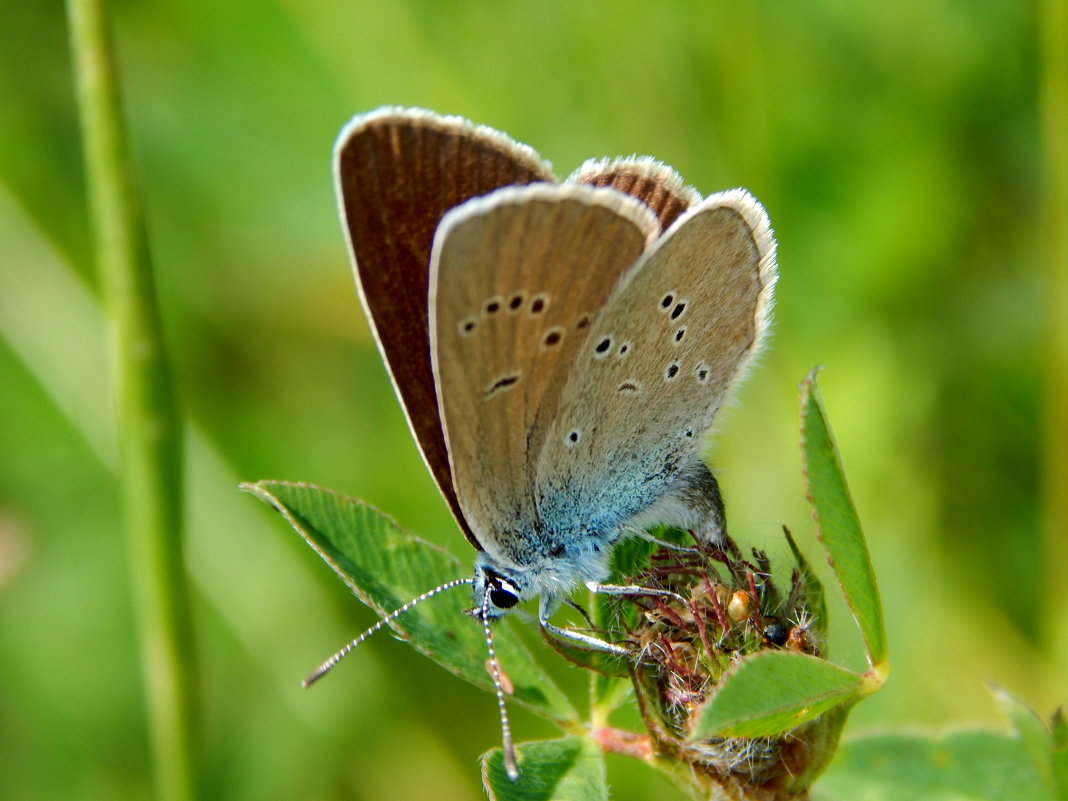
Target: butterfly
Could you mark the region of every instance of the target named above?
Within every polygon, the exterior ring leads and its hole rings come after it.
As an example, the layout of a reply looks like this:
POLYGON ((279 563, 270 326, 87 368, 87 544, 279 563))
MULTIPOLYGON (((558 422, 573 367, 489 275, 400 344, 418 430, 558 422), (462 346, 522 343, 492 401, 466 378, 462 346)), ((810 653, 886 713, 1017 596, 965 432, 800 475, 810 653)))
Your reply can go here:
MULTIPOLYGON (((700 455, 714 416, 761 346, 769 323, 776 272, 774 239, 765 211, 744 189, 701 197, 670 168, 648 157, 588 161, 561 183, 535 151, 490 128, 419 109, 385 108, 354 118, 341 133, 335 151, 336 187, 361 301, 422 455, 461 530, 477 551, 473 578, 435 588, 417 601, 460 583, 470 584, 492 655, 489 622, 529 599, 539 598, 538 621, 551 635, 597 649, 623 651, 610 643, 551 623, 551 615, 576 587, 623 592, 604 585, 609 553, 618 540, 660 522, 691 530, 704 543, 721 542, 725 525, 720 488, 700 455)), ((503 718, 504 704, 496 662, 490 659, 503 718)))

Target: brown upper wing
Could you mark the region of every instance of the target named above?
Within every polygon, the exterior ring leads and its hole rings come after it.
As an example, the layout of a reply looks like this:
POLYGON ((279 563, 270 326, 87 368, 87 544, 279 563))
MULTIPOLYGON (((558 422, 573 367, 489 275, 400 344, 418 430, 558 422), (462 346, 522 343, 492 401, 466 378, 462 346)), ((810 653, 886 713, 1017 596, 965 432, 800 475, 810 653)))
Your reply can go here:
POLYGON ((554 180, 551 170, 532 150, 491 129, 477 126, 459 117, 443 117, 419 109, 382 109, 353 119, 341 134, 335 149, 335 180, 361 300, 396 390, 427 465, 466 536, 476 547, 480 547, 461 512, 453 484, 435 393, 431 363, 428 324, 429 257, 434 234, 443 215, 454 206, 504 186, 554 180))

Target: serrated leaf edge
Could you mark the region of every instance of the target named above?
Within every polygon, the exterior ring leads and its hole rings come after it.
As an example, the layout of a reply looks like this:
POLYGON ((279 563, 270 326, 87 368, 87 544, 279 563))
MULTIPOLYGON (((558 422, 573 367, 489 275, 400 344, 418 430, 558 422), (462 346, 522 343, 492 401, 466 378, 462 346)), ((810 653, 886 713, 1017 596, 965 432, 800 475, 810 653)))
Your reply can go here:
POLYGON ((873 670, 868 672, 876 682, 883 683, 889 672, 885 616, 873 565, 867 543, 859 526, 859 515, 847 483, 839 451, 825 413, 815 378, 823 366, 815 366, 806 376, 801 385, 801 455, 806 497, 810 505, 819 541, 823 546, 827 560, 834 574, 863 640, 868 661, 873 670), (875 614, 874 629, 881 642, 881 654, 873 654, 874 643, 869 640, 868 633, 861 621, 854 597, 846 591, 838 566, 823 538, 822 527, 812 494, 806 453, 805 414, 810 398, 823 424, 852 514, 857 521, 861 547, 870 579, 870 588, 875 601, 875 614))

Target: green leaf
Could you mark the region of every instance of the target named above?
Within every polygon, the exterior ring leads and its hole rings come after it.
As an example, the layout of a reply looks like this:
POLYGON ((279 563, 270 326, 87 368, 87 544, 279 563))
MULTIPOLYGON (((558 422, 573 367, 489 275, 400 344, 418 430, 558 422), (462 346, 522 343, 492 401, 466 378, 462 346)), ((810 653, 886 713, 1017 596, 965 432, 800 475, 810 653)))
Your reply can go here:
POLYGON ((1052 716, 1050 725, 1053 751, 1051 758, 1051 765, 1056 798, 1063 800, 1068 798, 1068 726, 1062 708, 1058 708, 1052 716))
POLYGON ((721 736, 753 737, 774 735, 789 730, 815 717, 836 705, 859 698, 863 693, 864 677, 821 659, 804 654, 785 651, 766 651, 746 658, 731 672, 725 675, 716 691, 701 709, 690 739, 705 739, 721 736))
POLYGON ((490 801, 607 801, 609 794, 606 780, 603 756, 596 744, 586 738, 569 737, 558 740, 527 743, 517 747, 520 776, 516 781, 510 780, 506 773, 501 749, 493 749, 482 757, 483 784, 490 801))
MULTIPOLYGON (((241 486, 276 509, 321 556, 362 601, 383 617, 418 595, 445 582, 466 576, 467 571, 456 558, 443 550, 399 529, 394 521, 364 503, 315 486, 285 482, 265 481, 241 486)), ((471 602, 470 590, 458 587, 423 603, 390 624, 397 633, 425 655, 458 676, 490 692, 493 684, 486 668, 487 653, 482 626, 464 613, 471 602)), ((497 624, 494 630, 495 647, 502 671, 514 687, 513 700, 540 715, 559 722, 577 720, 577 713, 565 695, 534 661, 532 655, 506 625, 497 624)))
POLYGON ((1068 799, 1068 727, 1065 722, 1062 710, 1058 709, 1047 725, 1032 708, 1000 687, 993 687, 992 691, 1003 712, 1010 720, 1021 744, 1029 758, 1032 766, 1055 799, 1068 799))
POLYGON ((1063 708, 1058 708, 1051 717, 1050 726, 1051 734, 1054 748, 1058 750, 1068 747, 1068 720, 1066 720, 1063 708))
POLYGON ((804 606, 811 616, 813 630, 822 637, 826 637, 828 624, 828 617, 824 591, 821 583, 803 554, 798 547, 789 529, 784 526, 783 530, 789 546, 793 555, 804 590, 803 597, 804 606))
POLYGON ((812 507, 818 535, 827 552, 828 558, 862 634, 870 664, 884 674, 887 657, 887 648, 884 619, 876 579, 857 513, 848 489, 839 457, 816 386, 816 372, 815 368, 806 378, 801 387, 802 459, 807 495, 812 507))
POLYGON ((1002 688, 996 686, 991 688, 994 696, 998 702, 1003 714, 1009 719, 1034 769, 1048 787, 1052 790, 1053 784, 1052 758, 1053 748, 1053 740, 1050 730, 1032 708, 1002 688))
POLYGON ((814 789, 814 796, 829 801, 1005 801, 1053 801, 1055 797, 1036 773, 1023 743, 1017 738, 989 732, 958 732, 941 737, 894 734, 879 735, 845 743, 814 789))

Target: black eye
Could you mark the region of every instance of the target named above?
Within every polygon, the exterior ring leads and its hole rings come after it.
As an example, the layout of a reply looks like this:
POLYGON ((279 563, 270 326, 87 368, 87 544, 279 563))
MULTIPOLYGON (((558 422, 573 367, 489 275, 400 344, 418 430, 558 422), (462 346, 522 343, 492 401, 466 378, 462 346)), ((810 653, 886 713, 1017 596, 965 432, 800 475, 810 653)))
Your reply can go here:
POLYGON ((504 589, 494 588, 489 590, 489 599, 492 604, 498 608, 503 609, 509 609, 518 604, 519 598, 513 593, 504 589))

